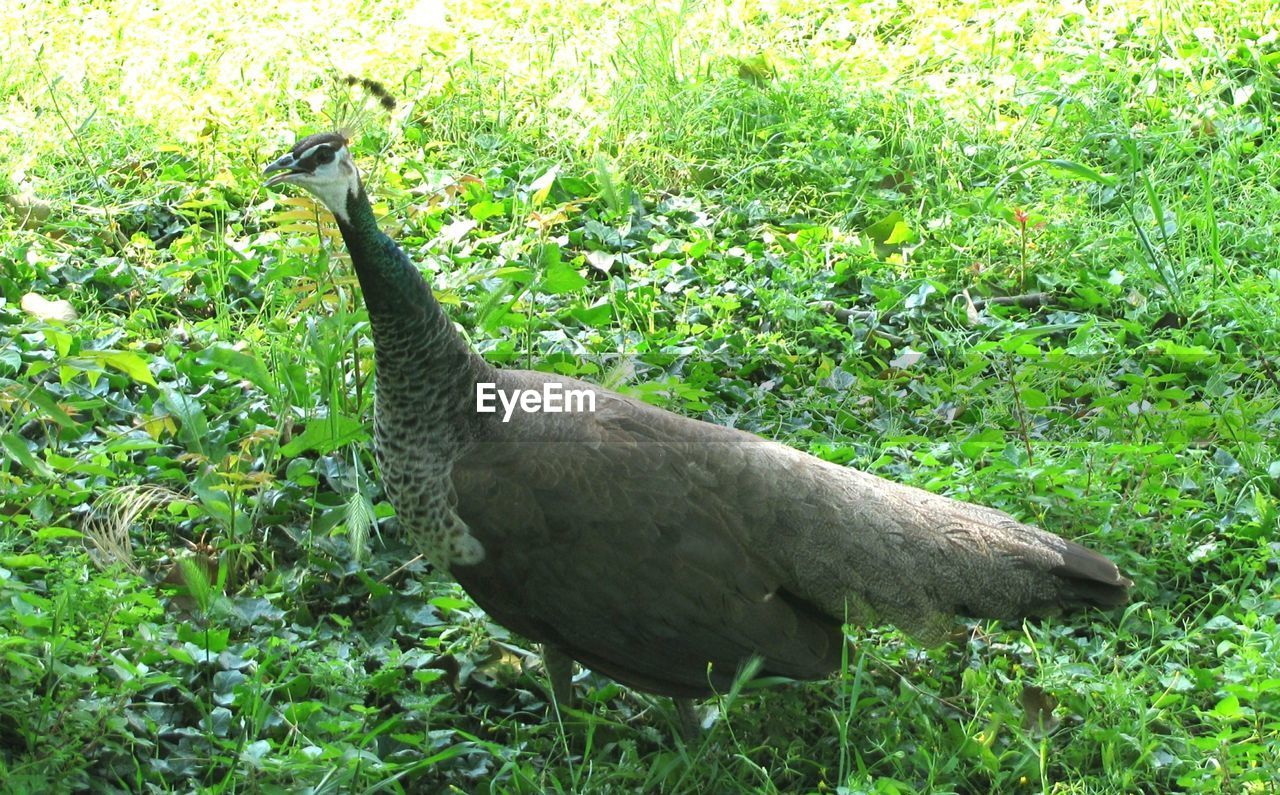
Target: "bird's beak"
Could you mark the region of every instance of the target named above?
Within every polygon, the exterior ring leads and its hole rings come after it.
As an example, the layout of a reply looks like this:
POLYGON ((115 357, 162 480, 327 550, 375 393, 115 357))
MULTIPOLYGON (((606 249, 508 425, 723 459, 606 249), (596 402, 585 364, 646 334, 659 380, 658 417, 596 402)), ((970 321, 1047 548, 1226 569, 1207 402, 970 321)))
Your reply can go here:
POLYGON ((292 153, 289 153, 270 164, 263 170, 263 176, 274 174, 267 179, 265 185, 272 186, 289 182, 291 177, 301 172, 296 166, 296 161, 292 153))

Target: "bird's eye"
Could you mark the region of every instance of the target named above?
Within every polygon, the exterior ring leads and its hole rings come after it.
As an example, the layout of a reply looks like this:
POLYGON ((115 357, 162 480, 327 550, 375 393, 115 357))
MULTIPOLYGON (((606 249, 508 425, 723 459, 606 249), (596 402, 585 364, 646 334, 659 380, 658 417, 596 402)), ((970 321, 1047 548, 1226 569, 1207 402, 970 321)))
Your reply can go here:
POLYGON ((322 165, 333 161, 335 156, 333 150, 327 147, 317 149, 315 156, 316 162, 322 165))

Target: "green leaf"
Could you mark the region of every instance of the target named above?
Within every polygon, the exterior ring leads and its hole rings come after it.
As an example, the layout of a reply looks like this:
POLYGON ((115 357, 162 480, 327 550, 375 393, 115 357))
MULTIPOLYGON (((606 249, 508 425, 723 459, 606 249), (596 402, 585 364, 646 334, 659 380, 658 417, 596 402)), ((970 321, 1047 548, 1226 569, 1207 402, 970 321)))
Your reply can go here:
POLYGON ((593 307, 576 307, 569 312, 570 316, 585 326, 594 327, 607 327, 614 316, 614 309, 612 304, 604 303, 593 307))
POLYGON ((1218 717, 1230 720, 1237 720, 1244 717, 1243 712, 1239 698, 1233 695, 1229 695, 1219 701, 1215 706, 1212 711, 1218 717))
POLYGON ((625 211, 626 207, 623 201, 613 176, 614 170, 613 166, 602 152, 597 152, 594 160, 595 172, 600 188, 600 193, 612 213, 619 214, 625 211))
POLYGON ((82 538, 84 534, 73 529, 64 527, 47 527, 41 529, 35 533, 36 540, 46 540, 64 538, 82 538))
POLYGON ((54 349, 59 357, 65 357, 69 354, 75 337, 61 329, 51 327, 47 327, 43 330, 43 334, 46 340, 54 349))
POLYGON ((542 204, 546 199, 553 185, 558 174, 558 167, 554 166, 547 171, 532 183, 529 187, 532 192, 530 199, 532 206, 536 207, 542 204))
POLYGON ((263 362, 257 357, 224 345, 214 345, 201 352, 200 357, 202 362, 221 368, 230 374, 247 380, 271 396, 278 394, 278 386, 263 362))
POLYGON ((1037 389, 1028 387, 1024 387, 1019 393, 1023 403, 1027 408, 1034 409, 1044 408, 1049 402, 1047 395, 1043 392, 1037 389))
POLYGON ((439 596, 429 600, 430 604, 445 611, 446 613, 451 611, 472 608, 474 605, 469 601, 448 596, 439 596))
POLYGON ((899 232, 899 226, 905 226, 904 217, 901 212, 893 211, 865 229, 865 233, 876 242, 885 245, 889 245, 889 240, 899 232))
POLYGON ((1094 169, 1076 162, 1062 159, 1044 159, 1036 161, 1032 161, 1026 165, 1044 165, 1048 172, 1056 176, 1063 177, 1078 181, 1087 181, 1106 186, 1115 186, 1115 180, 1102 174, 1094 169))
POLYGON ((972 435, 958 445, 960 452, 967 458, 973 460, 980 459, 989 451, 997 451, 1004 448, 1006 443, 1003 433, 999 429, 987 428, 972 435))
POLYGON ((68 428, 74 428, 80 426, 58 403, 56 397, 44 387, 36 386, 25 397, 42 410, 48 418, 60 426, 68 428))
POLYGON ((484 200, 472 205, 469 210, 470 215, 476 220, 482 222, 487 219, 505 212, 504 206, 500 203, 488 200, 484 200))
POLYGON ((286 457, 295 457, 305 451, 313 450, 323 454, 365 437, 367 432, 361 422, 338 415, 308 423, 304 431, 281 448, 280 453, 286 457))
POLYGON ((160 389, 162 402, 181 423, 179 434, 187 446, 192 450, 206 453, 206 440, 209 434, 208 424, 200 404, 195 398, 165 386, 160 389))
POLYGON ((105 365, 121 371, 136 382, 152 386, 157 385, 150 372, 147 362, 138 354, 127 351, 106 350, 102 351, 87 351, 83 354, 105 365))
POLYGON ((911 241, 913 236, 910 228, 905 221, 898 221, 893 227, 888 237, 884 242, 885 245, 899 245, 903 243, 911 241))
POLYGON ((206 470, 191 482, 190 488, 196 495, 205 512, 224 524, 229 526, 234 522, 230 499, 225 490, 219 487, 214 476, 206 470))
POLYGON ((515 290, 516 285, 513 281, 503 280, 496 285, 479 305, 475 313, 480 327, 487 331, 494 331, 508 315, 508 311, 518 298, 508 295, 515 290))
POLYGON ((27 446, 26 441, 16 434, 11 432, 0 435, 0 442, 11 457, 31 473, 41 477, 50 477, 52 473, 45 463, 36 458, 27 446))
POLYGON ((542 247, 540 259, 545 269, 542 280, 539 285, 542 293, 553 294, 567 293, 580 290, 589 283, 573 266, 562 261, 560 246, 549 244, 542 247))
POLYGON ((987 211, 1008 181, 1022 172, 1035 167, 1042 167, 1052 175, 1078 181, 1087 181, 1108 187, 1116 187, 1116 180, 1080 163, 1062 159, 1045 159, 1041 158, 1025 162, 1017 166, 1002 178, 987 196, 982 205, 982 211, 987 211))
POLYGON ((444 672, 439 670, 431 669, 417 669, 413 671, 412 676, 419 684, 426 685, 430 684, 438 680, 444 676, 444 672))
POLYGON ((0 365, 3 365, 0 370, 7 373, 15 373, 21 368, 22 362, 21 355, 16 347, 5 346, 4 348, 0 348, 0 365))
POLYGON ((220 653, 228 648, 230 632, 224 628, 203 628, 184 622, 177 625, 177 635, 179 640, 190 643, 204 651, 212 653, 220 653))
POLYGON ((364 495, 358 492, 353 492, 348 499, 346 505, 346 525, 348 532, 349 543, 355 560, 361 561, 367 557, 367 540, 376 518, 371 501, 364 495))
POLYGON ((303 487, 315 486, 319 481, 312 471, 313 463, 307 459, 295 458, 290 460, 286 468, 285 478, 290 482, 303 487))
POLYGON ((6 555, 0 556, 0 566, 12 569, 44 568, 48 566, 48 562, 43 556, 36 554, 22 554, 18 555, 6 555))

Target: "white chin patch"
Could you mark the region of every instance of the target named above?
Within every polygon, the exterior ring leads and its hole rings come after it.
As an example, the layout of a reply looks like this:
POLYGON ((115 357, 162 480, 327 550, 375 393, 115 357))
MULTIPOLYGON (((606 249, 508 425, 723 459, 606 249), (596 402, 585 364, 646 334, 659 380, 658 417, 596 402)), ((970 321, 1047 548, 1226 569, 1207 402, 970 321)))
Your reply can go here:
POLYGON ((303 186, 312 193, 339 219, 345 222, 349 220, 347 209, 347 202, 348 196, 355 191, 345 183, 335 182, 328 182, 321 184, 307 184, 303 186))

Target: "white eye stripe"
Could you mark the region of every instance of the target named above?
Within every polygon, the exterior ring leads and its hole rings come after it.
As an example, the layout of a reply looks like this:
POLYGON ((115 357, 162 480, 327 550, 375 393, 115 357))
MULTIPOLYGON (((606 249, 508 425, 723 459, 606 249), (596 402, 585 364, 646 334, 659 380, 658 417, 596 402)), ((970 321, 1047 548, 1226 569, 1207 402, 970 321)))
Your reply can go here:
POLYGON ((295 155, 295 162, 302 163, 310 160, 315 157, 318 151, 323 148, 328 148, 332 149, 332 145, 326 142, 318 144, 308 148, 300 155, 295 155))

